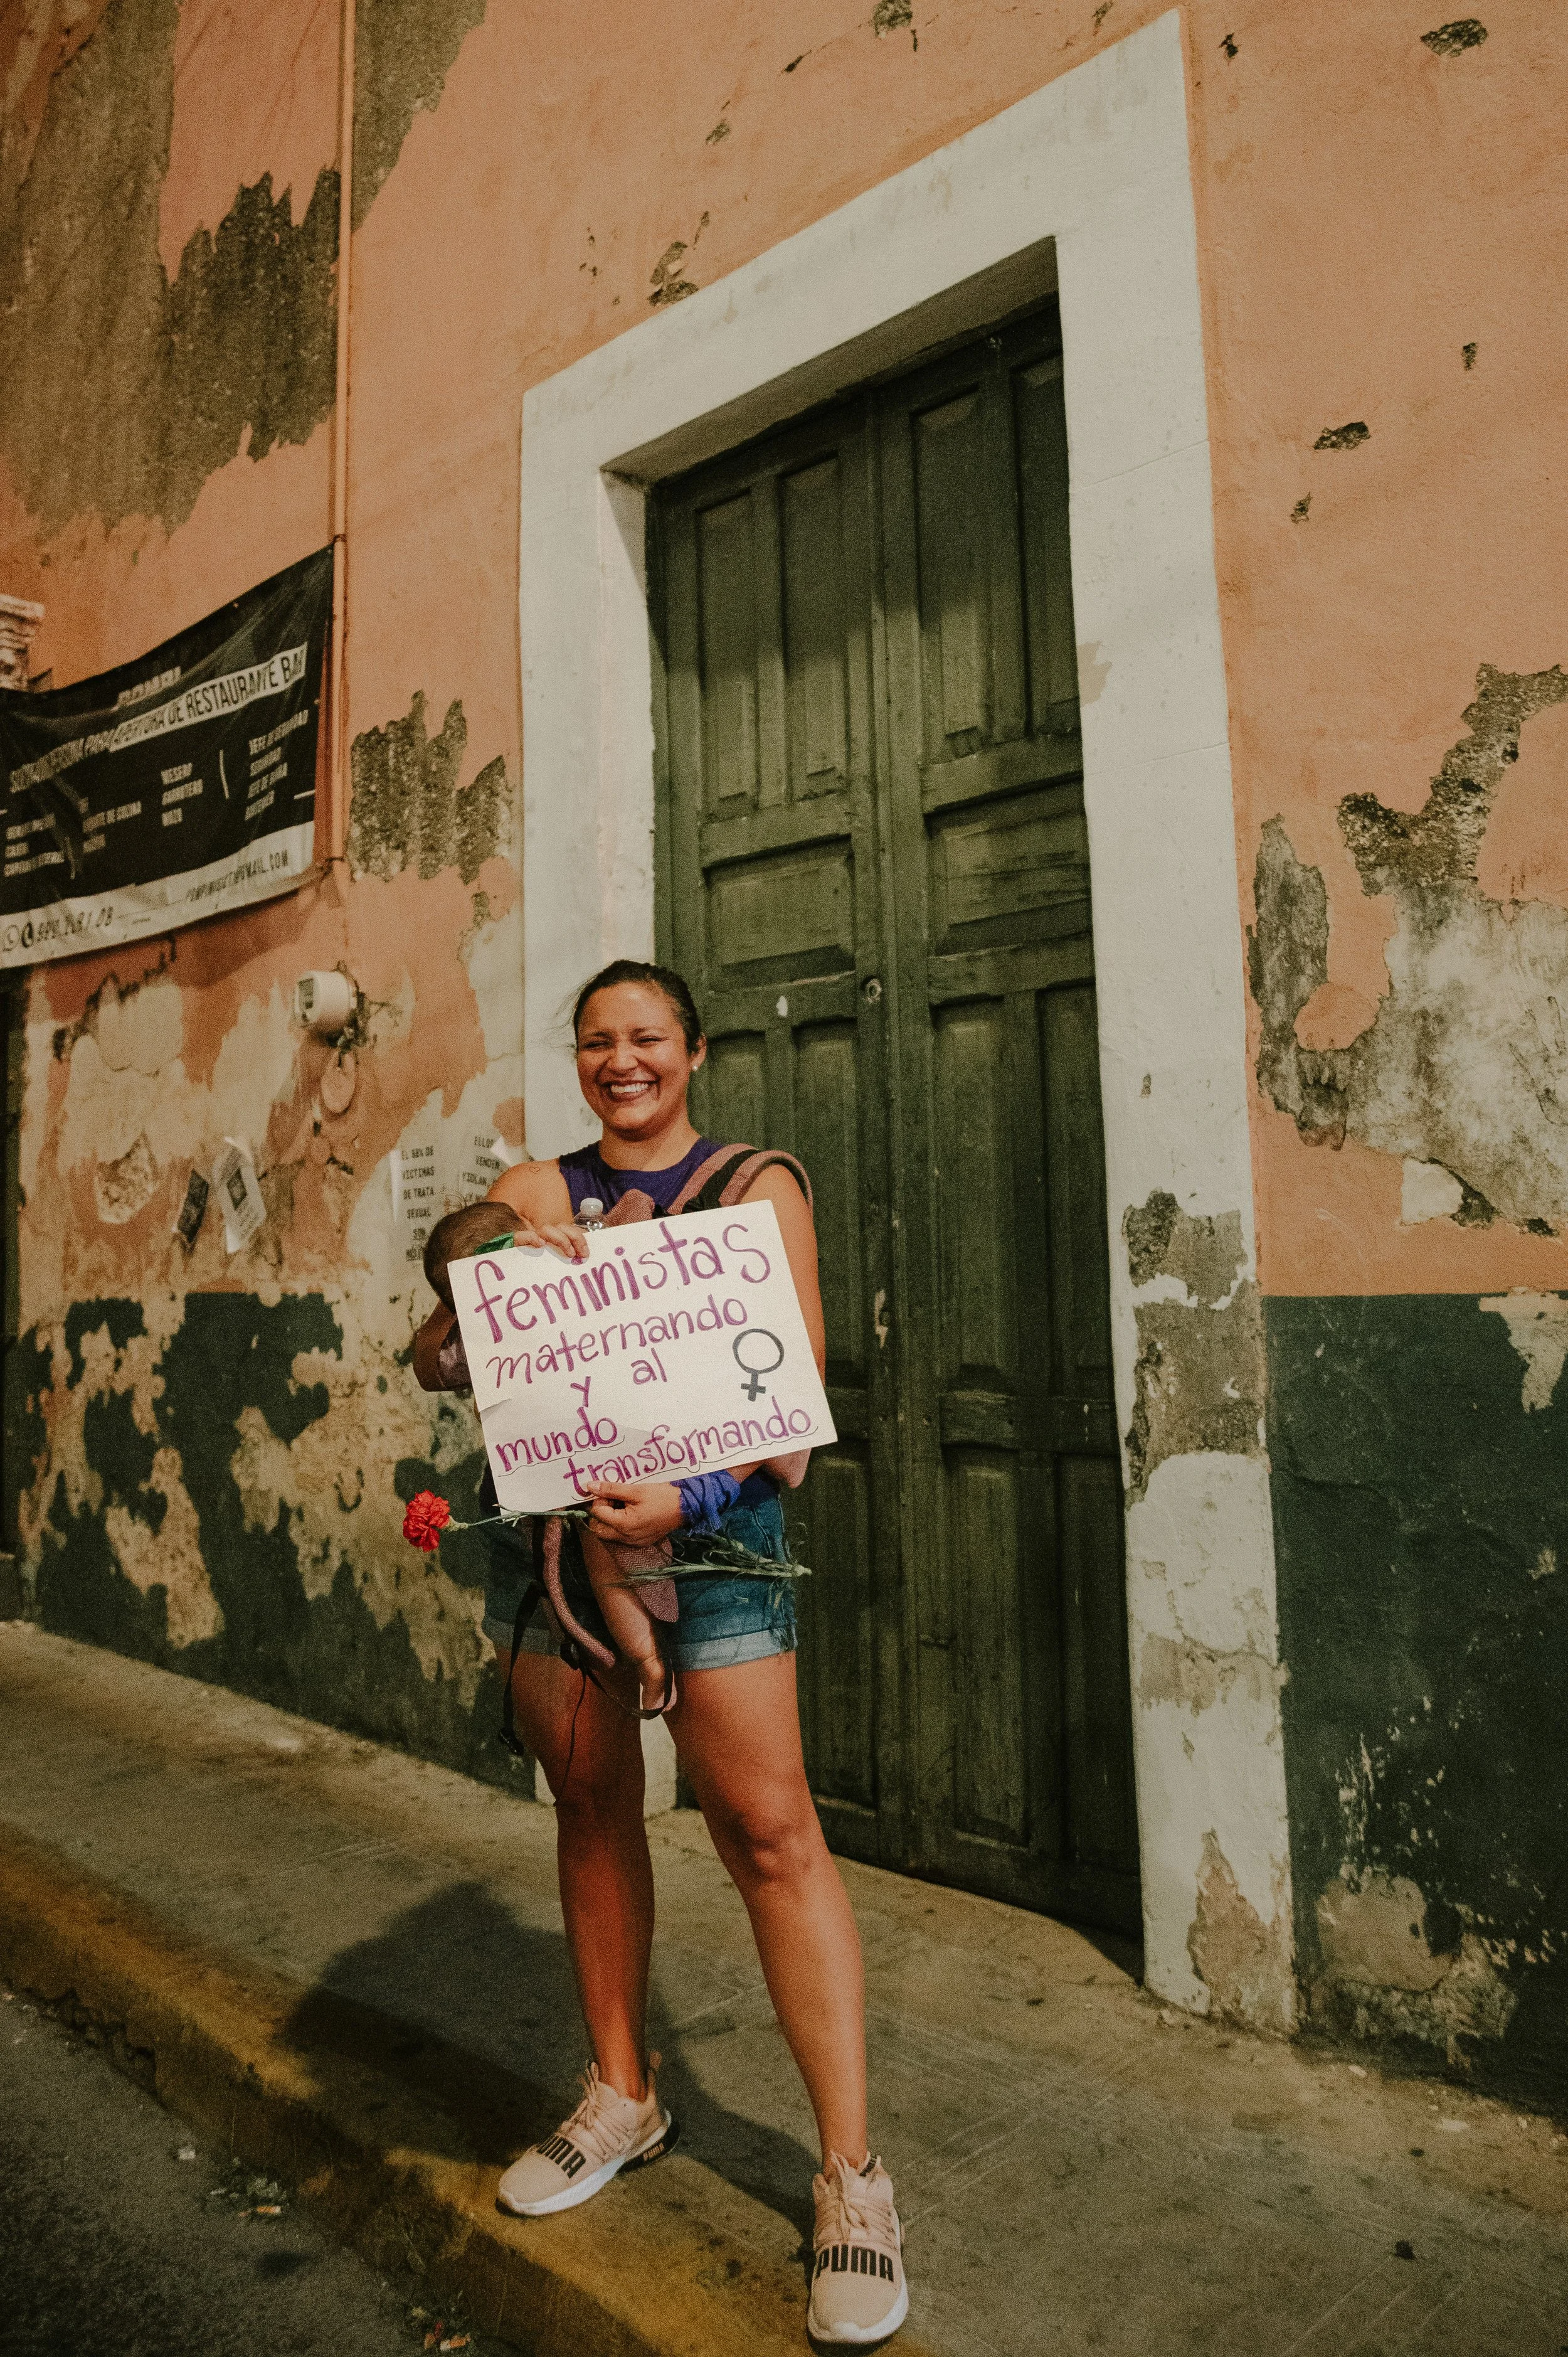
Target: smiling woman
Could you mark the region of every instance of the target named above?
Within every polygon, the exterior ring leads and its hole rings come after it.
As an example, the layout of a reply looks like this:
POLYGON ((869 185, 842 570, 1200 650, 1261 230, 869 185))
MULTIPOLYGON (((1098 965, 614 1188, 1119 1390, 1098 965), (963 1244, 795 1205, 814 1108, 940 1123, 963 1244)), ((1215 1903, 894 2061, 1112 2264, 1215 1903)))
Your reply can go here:
MULTIPOLYGON (((822 2141, 810 2326, 818 2340, 867 2344, 898 2329, 908 2307, 891 2184, 867 2147, 863 1968, 856 1925, 807 1787, 796 1699, 794 1606, 789 1579, 693 1573, 678 1581, 677 1616, 656 1641, 628 1593, 593 1571, 594 1549, 658 1550, 679 1530, 720 1532, 756 1555, 786 1562, 777 1471, 759 1448, 757 1460, 719 1474, 594 1485, 577 1585, 564 1549, 561 1577, 574 1613, 637 1663, 644 1702, 656 1691, 717 1849, 746 1901, 776 2013, 810 2093, 822 2141)), ((562 1660, 559 1638, 526 1624, 530 1566, 519 1532, 500 1524, 490 1534, 495 1563, 485 1615, 524 1738, 543 1768, 557 1805, 559 1875, 564 1921, 593 2053, 584 2102, 555 2135, 521 2156, 500 2179, 501 2206, 528 2216, 568 2208, 597 2192, 620 2169, 653 2159, 673 2141, 674 2126, 658 2099, 644 2031, 654 1896, 642 1813, 643 1764, 636 1722, 602 1686, 562 1660)), ((669 968, 619 959, 585 984, 573 1010, 578 1085, 602 1128, 598 1145, 503 1172, 490 1191, 516 1217, 515 1244, 547 1247, 577 1268, 590 1252, 578 1215, 639 1195, 644 1214, 711 1208, 706 1192, 738 1174, 738 1200, 772 1203, 819 1373, 826 1360, 815 1234, 805 1178, 786 1163, 701 1137, 688 1115, 688 1088, 707 1052, 701 1019, 684 978, 669 968)), ((415 1338, 414 1368, 426 1388, 440 1388, 454 1312, 440 1307, 415 1338)))

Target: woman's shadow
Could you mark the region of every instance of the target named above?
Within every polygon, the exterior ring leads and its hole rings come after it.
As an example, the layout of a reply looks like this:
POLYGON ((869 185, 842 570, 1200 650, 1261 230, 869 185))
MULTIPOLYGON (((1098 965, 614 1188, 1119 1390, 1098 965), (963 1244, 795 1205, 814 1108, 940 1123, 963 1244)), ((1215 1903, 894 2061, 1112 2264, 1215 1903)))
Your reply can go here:
MULTIPOLYGON (((327 2082, 361 2083, 367 2068, 384 2083, 386 2100, 369 2099, 376 2109, 396 2110, 398 2140, 445 2158, 501 2169, 529 2144, 554 2128, 577 2098, 571 2083, 583 2030, 564 1935, 523 1924, 481 1883, 462 1880, 409 1908, 375 1936, 347 1946, 330 1960, 285 2025, 289 2044, 327 2082)), ((680 2125, 682 2147, 735 2187, 781 2215, 810 2243, 812 2213, 807 2188, 816 2159, 794 2136, 725 2108, 706 2093, 683 2061, 679 2037, 653 2019, 650 2042, 663 2051, 660 2093, 680 2125)))

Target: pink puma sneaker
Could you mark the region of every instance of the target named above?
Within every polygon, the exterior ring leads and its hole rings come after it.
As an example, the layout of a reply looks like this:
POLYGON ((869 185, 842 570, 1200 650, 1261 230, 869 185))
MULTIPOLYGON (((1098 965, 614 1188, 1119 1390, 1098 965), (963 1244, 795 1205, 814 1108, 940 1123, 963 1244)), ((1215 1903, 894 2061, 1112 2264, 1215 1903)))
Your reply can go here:
POLYGON ((498 2205, 516 2215, 534 2217, 566 2210, 587 2201, 625 2168, 642 2166, 670 2150, 679 2135, 670 2114, 658 2103, 654 2076, 660 2057, 650 2057, 647 2096, 640 2102, 621 2095, 601 2079, 596 2064, 590 2063, 583 2078, 584 2099, 555 2133, 521 2155, 503 2174, 498 2190, 498 2205))
POLYGON ((908 2315, 908 2299, 901 2256, 902 2228, 894 2205, 892 2183, 877 2159, 868 2159, 863 2171, 854 2170, 842 2156, 833 2155, 829 2171, 812 2180, 815 2204, 814 2260, 807 2322, 809 2334, 822 2343, 865 2345, 880 2342, 898 2330, 908 2315))

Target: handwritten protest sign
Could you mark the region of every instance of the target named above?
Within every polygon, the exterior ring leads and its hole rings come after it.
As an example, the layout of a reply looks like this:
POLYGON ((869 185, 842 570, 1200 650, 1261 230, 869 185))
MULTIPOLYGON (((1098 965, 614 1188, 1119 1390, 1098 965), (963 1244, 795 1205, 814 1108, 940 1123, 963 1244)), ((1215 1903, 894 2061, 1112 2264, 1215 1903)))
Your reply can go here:
POLYGON ((767 1201, 590 1232, 588 1261, 571 1265, 545 1248, 509 1248, 451 1265, 454 1298, 499 1500, 511 1511, 545 1513, 583 1498, 594 1484, 667 1480, 826 1444, 836 1437, 771 1204, 767 1201))

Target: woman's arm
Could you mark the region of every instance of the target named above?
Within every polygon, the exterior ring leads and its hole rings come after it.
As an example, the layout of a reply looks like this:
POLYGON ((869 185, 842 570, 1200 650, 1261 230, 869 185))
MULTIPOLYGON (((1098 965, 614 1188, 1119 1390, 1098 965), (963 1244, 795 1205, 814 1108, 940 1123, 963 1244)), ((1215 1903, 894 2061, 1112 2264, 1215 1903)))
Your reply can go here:
POLYGON ((760 1173, 741 1199, 744 1203, 764 1199, 773 1203, 819 1375, 825 1373, 825 1328, 820 1289, 817 1244, 811 1211, 798 1181, 789 1169, 776 1163, 760 1173))

